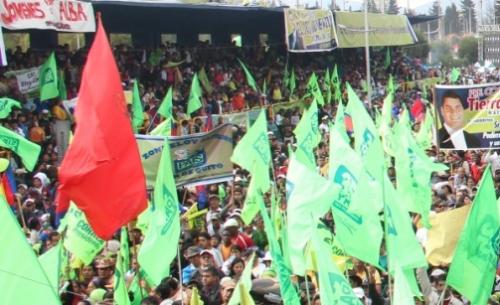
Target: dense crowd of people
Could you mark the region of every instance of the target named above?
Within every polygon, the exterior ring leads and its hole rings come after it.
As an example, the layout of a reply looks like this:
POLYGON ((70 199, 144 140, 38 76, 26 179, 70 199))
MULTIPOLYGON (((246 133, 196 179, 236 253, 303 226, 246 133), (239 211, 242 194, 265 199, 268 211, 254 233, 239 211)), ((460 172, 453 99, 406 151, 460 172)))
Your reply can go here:
MULTIPOLYGON (((190 47, 169 44, 151 50, 119 45, 113 50, 121 74, 124 90, 131 90, 134 79, 139 81, 145 121, 138 133, 146 134, 161 122, 156 113, 168 87, 173 86, 174 119, 172 135, 182 135, 204 131, 203 121, 187 118, 186 108, 192 76, 203 68, 213 90, 203 93, 203 106, 196 115, 227 114, 284 102, 297 101, 305 94, 307 81, 312 72, 316 72, 322 85, 326 70, 337 66, 342 83, 350 82, 373 115, 382 106, 389 74, 393 75, 399 88, 396 92, 392 113, 395 119, 406 105, 410 110, 417 103, 428 109, 432 98, 432 88, 417 86, 408 89, 404 83, 435 77, 445 83, 449 72, 446 68, 425 66, 420 59, 407 57, 402 50, 393 49, 390 66, 384 64, 385 50, 373 50, 371 59, 372 73, 372 101, 365 92, 364 53, 360 50, 337 50, 323 54, 290 54, 282 47, 238 48, 234 46, 216 46, 201 43, 190 47), (244 72, 238 62, 238 58, 246 63, 262 89, 266 81, 267 90, 257 92, 248 86, 244 72), (293 69, 297 86, 292 95, 286 80, 293 69)), ((192 289, 196 287, 205 305, 227 304, 246 265, 252 264, 252 296, 256 304, 281 304, 280 291, 262 218, 256 217, 251 225, 244 225, 240 217, 249 183, 249 173, 235 166, 233 182, 206 185, 207 196, 199 196, 195 188, 179 189, 182 230, 180 244, 180 257, 172 262, 171 274, 156 287, 151 287, 142 279, 136 256, 145 232, 133 224, 129 224, 130 266, 126 273, 127 286, 139 277, 139 293, 131 293, 132 304, 152 305, 189 304, 192 289), (194 206, 197 213, 185 213, 194 206)), ((23 50, 19 48, 8 52, 9 66, 0 73, 0 94, 22 102, 22 109, 14 109, 9 117, 2 120, 2 125, 42 146, 42 152, 34 172, 26 171, 17 156, 5 151, 1 152, 10 159, 16 182, 14 210, 26 232, 28 240, 38 254, 42 254, 58 243, 61 237, 57 231, 56 202, 58 182, 57 171, 68 145, 66 137, 73 123, 71 111, 59 100, 40 102, 36 96, 24 95, 19 92, 15 77, 5 77, 6 69, 15 70, 38 66, 43 63, 50 51, 23 50)), ((491 164, 498 198, 500 191, 500 151, 440 151, 434 147, 426 152, 435 160, 448 165, 449 171, 434 174, 432 180, 432 213, 439 213, 472 204, 480 178, 487 164, 491 164)), ((104 249, 91 264, 85 265, 73 258, 69 266, 72 276, 64 277, 67 287, 61 296, 64 305, 113 304, 113 276, 119 244, 119 233, 115 239, 107 242, 104 249)), ((277 187, 280 193, 279 212, 285 216, 285 180, 288 162, 288 145, 295 143, 293 131, 300 119, 301 111, 297 108, 275 112, 268 111, 268 127, 277 187)), ((390 279, 387 273, 351 257, 346 273, 354 292, 365 305, 390 304, 390 279)), ((445 284, 447 266, 431 266, 428 270, 417 270, 417 278, 424 297, 416 299, 417 304, 436 305, 440 304, 461 305, 469 302, 445 284)), ((86 53, 85 49, 70 51, 67 45, 55 49, 58 67, 63 70, 69 100, 77 96, 86 53)), ((337 103, 333 102, 320 107, 318 117, 323 139, 316 151, 319 173, 328 172, 328 124, 335 116, 337 103)), ((317 283, 313 277, 293 279, 303 304, 321 304, 317 283)), ((500 76, 497 70, 479 74, 473 67, 462 68, 462 83, 496 82, 500 76)), ((424 247, 427 233, 418 224, 419 216, 412 214, 417 237, 424 247)), ((500 264, 490 303, 499 305, 500 291, 500 264)), ((246 130, 245 126, 236 126, 235 141, 239 140, 246 130)), ((330 214, 324 217, 324 223, 334 231, 330 214)), ((412 117, 416 132, 421 118, 412 117)), ((388 171, 391 179, 397 174, 392 166, 388 171)), ((268 207, 272 199, 268 193, 264 198, 268 207)), ((382 249, 381 260, 386 257, 382 249)), ((347 95, 343 92, 344 104, 347 95)))

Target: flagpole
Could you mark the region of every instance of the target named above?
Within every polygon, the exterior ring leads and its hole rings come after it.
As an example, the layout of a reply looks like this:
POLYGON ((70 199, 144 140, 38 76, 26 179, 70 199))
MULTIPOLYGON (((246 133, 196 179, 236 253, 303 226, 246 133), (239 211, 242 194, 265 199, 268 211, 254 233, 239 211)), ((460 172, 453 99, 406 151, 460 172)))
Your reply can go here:
POLYGON ((306 271, 305 278, 306 288, 307 304, 310 305, 311 305, 310 300, 310 295, 309 288, 307 272, 306 271))
POLYGON ((182 270, 180 254, 180 246, 178 243, 177 250, 177 260, 179 276, 179 280, 181 292, 181 305, 184 305, 184 294, 183 287, 182 274, 182 270))
POLYGON ((369 41, 369 37, 368 12, 368 0, 365 0, 364 20, 365 24, 365 51, 366 71, 367 93, 368 102, 368 106, 371 110, 372 107, 371 94, 371 82, 370 61, 369 41))
MULTIPOLYGON (((137 264, 137 277, 140 295, 142 300, 144 298, 143 294, 143 290, 141 284, 142 278, 141 280, 140 266, 139 261, 137 255, 137 246, 136 242, 134 238, 132 238, 132 242, 133 250, 132 252, 137 264)), ((128 223, 127 228, 127 232, 129 236, 131 236, 130 232, 131 230, 130 229, 131 223, 128 223)))

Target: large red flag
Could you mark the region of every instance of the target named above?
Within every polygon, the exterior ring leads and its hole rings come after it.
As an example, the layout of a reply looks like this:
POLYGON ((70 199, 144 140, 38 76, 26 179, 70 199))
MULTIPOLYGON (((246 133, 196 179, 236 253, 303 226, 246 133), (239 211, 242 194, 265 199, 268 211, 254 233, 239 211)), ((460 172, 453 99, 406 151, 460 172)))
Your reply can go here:
POLYGON ((84 212, 96 235, 103 239, 110 239, 116 230, 133 219, 147 207, 145 179, 136 142, 134 137, 118 70, 100 18, 98 18, 98 28, 84 68, 75 115, 77 125, 73 140, 68 149, 59 171, 60 183, 60 190, 84 212))

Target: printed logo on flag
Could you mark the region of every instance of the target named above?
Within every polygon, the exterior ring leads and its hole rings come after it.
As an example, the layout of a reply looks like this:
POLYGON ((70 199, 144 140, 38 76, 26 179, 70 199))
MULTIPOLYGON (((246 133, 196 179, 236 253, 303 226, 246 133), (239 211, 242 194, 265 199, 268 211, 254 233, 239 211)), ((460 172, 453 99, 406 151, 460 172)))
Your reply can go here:
POLYGON ((494 235, 491 240, 492 244, 492 247, 494 251, 495 254, 496 252, 496 256, 500 256, 500 229, 497 229, 496 233, 494 235))
POLYGON ((386 213, 387 229, 389 235, 392 235, 397 236, 397 232, 396 228, 394 224, 394 220, 392 215, 392 211, 386 204, 384 212, 386 213))
POLYGON ((338 304, 345 304, 354 305, 359 304, 359 300, 352 291, 352 289, 344 278, 340 275, 334 273, 328 272, 328 279, 330 283, 329 287, 332 287, 332 290, 338 300, 338 304))
POLYGON ((0 99, 0 111, 3 111, 6 107, 8 103, 7 100, 4 100, 0 99))
POLYGON ((254 149, 259 155, 262 160, 266 165, 270 163, 271 159, 269 148, 269 141, 267 135, 263 133, 261 133, 253 144, 252 146, 254 149))
POLYGON ((365 129, 363 133, 362 142, 360 148, 360 152, 362 157, 364 157, 367 153, 370 146, 373 143, 374 139, 374 135, 367 129, 365 129))
POLYGON ((162 187, 163 194, 163 198, 165 201, 165 223, 162 228, 160 232, 161 235, 165 235, 169 230, 175 218, 177 212, 176 208, 177 204, 174 199, 173 195, 169 192, 168 188, 163 184, 162 187))
POLYGON ((52 69, 49 68, 43 71, 42 80, 42 85, 47 85, 45 84, 53 83, 55 80, 54 74, 52 70, 52 69))
POLYGON ((313 134, 312 132, 308 132, 306 136, 300 143, 299 148, 304 152, 307 157, 309 162, 312 164, 316 163, 315 162, 314 154, 312 152, 312 147, 314 146, 313 139, 313 134))
POLYGON ((408 147, 407 152, 408 153, 410 162, 409 167, 409 172, 411 179, 413 188, 417 188, 419 187, 416 181, 415 172, 415 163, 417 159, 416 155, 412 149, 408 147))
POLYGON ((14 151, 17 151, 19 146, 19 140, 15 138, 4 135, 0 135, 0 141, 2 141, 5 145, 8 148, 14 151))
POLYGON ((470 261, 479 268, 483 267, 485 261, 496 261, 497 257, 498 257, 500 237, 500 231, 495 220, 492 216, 487 216, 482 224, 480 225, 479 232, 475 237, 477 246, 471 249, 469 247, 468 256, 470 261))
POLYGON ((358 182, 354 175, 342 164, 337 170, 334 177, 334 182, 340 185, 341 187, 338 197, 333 202, 333 206, 341 212, 346 216, 357 224, 362 224, 363 220, 361 216, 355 213, 349 212, 349 207, 352 201, 352 195, 355 191, 357 187, 358 182))

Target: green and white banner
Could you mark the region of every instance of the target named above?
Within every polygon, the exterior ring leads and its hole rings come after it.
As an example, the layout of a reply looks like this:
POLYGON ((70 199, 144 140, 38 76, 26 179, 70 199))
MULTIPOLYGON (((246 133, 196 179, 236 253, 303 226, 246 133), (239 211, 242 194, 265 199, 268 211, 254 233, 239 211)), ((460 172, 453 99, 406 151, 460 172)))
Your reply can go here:
MULTIPOLYGON (((402 15, 390 15, 369 13, 368 18, 369 30, 368 28, 369 38, 369 46, 373 47, 382 46, 397 46, 413 44, 418 41, 413 29, 406 16, 402 15)), ((338 48, 357 48, 365 46, 365 28, 364 13, 360 12, 335 12, 336 27, 336 31, 338 39, 338 48)))

